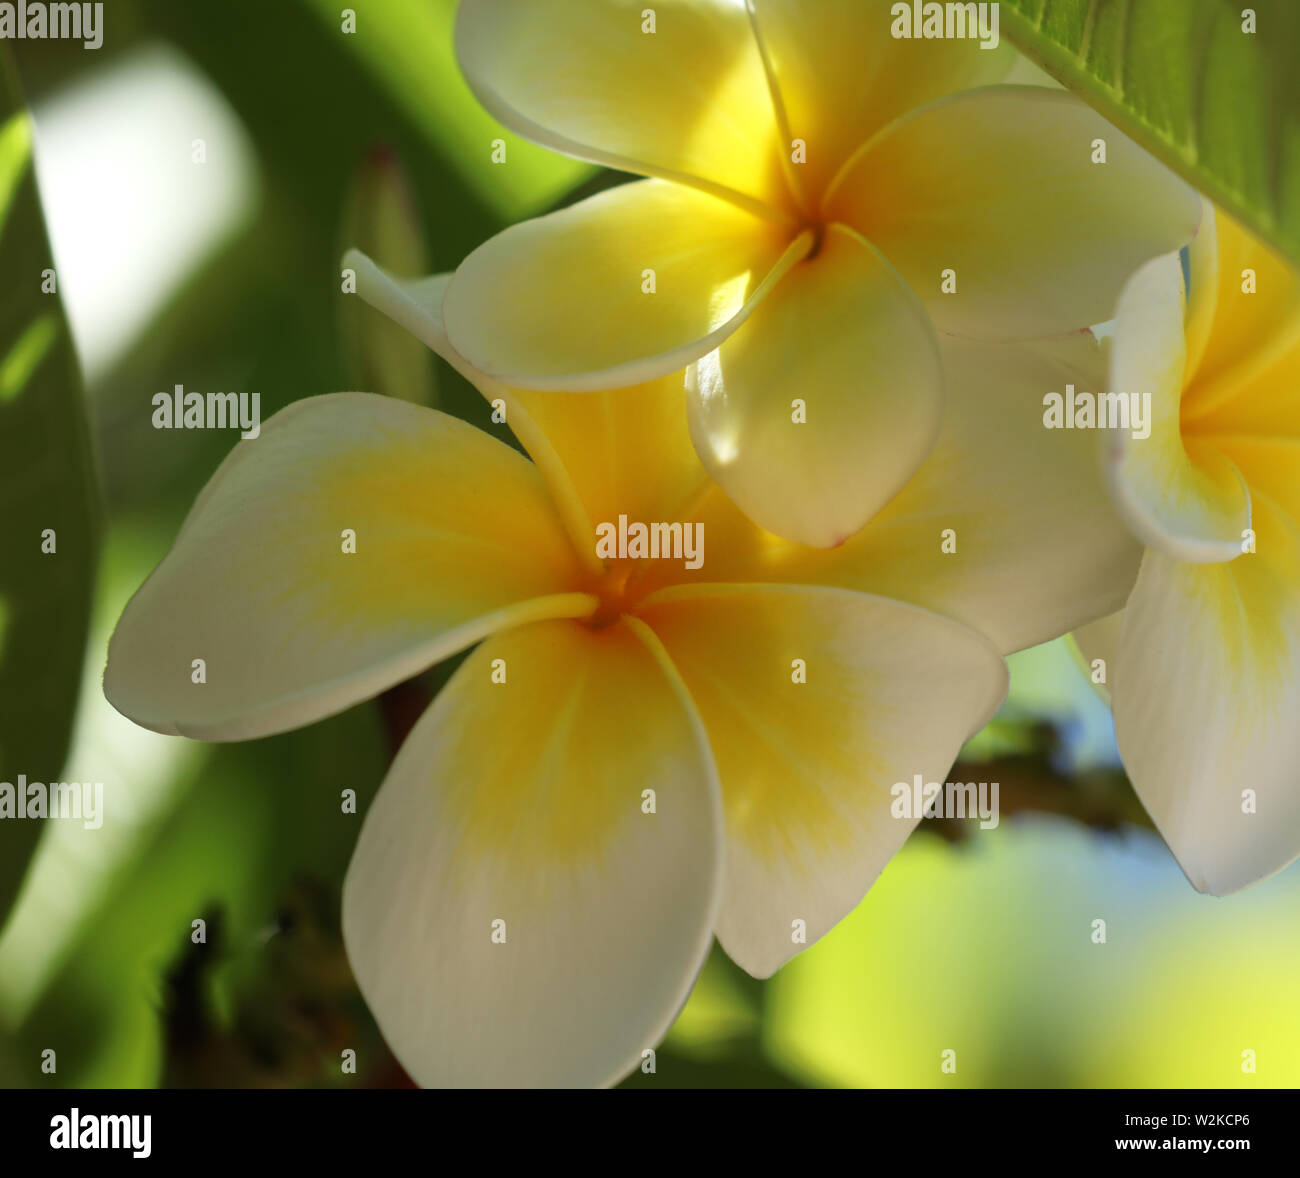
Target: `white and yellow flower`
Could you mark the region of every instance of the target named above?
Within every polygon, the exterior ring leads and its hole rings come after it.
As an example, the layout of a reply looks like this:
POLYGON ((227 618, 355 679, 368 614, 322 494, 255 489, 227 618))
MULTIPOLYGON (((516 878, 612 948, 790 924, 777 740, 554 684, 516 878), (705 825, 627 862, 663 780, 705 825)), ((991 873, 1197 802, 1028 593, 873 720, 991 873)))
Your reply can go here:
POLYGON ((1108 439, 1108 475, 1118 506, 1147 547, 1131 599, 1121 613, 1088 627, 1077 636, 1087 658, 1105 660, 1121 755, 1137 792, 1190 880, 1200 891, 1226 895, 1276 872, 1300 854, 1300 276, 1228 217, 1207 204, 1203 226, 1190 251, 1188 285, 1177 253, 1150 262, 1131 279, 1117 307, 1110 380, 1112 390, 1151 396, 1153 426, 1149 439, 1118 433, 1108 439))
POLYGON ((887 0, 661 0, 649 20, 642 0, 466 0, 458 14, 457 49, 467 79, 486 107, 510 129, 556 150, 647 177, 505 231, 467 257, 446 294, 444 313, 451 342, 468 361, 504 384, 537 390, 592 390, 639 384, 681 371, 695 447, 713 478, 764 529, 811 546, 834 546, 857 530, 899 491, 927 454, 940 430, 944 375, 938 332, 985 339, 1023 339, 1079 330, 1108 318, 1122 284, 1140 263, 1189 241, 1200 209, 1193 192, 1077 99, 1061 91, 1024 86, 983 86, 1003 76, 1013 56, 969 41, 895 40, 887 0))
POLYGON ((950 342, 961 372, 934 457, 878 520, 836 551, 805 549, 757 530, 708 477, 695 455, 672 379, 587 397, 507 389, 471 367, 449 347, 436 311, 449 276, 398 285, 357 258, 361 291, 430 343, 495 401, 534 461, 458 419, 396 400, 344 393, 297 402, 228 456, 196 503, 169 554, 127 607, 111 643, 104 690, 118 710, 152 730, 212 740, 247 739, 314 722, 479 642, 407 738, 366 818, 344 889, 344 936, 359 983, 389 1043, 417 1081, 430 1084, 593 1084, 619 1079, 660 1039, 683 1002, 715 934, 738 964, 762 977, 824 933, 854 906, 915 824, 889 813, 894 782, 942 778, 962 743, 996 709, 1006 682, 1000 652, 1036 642, 1118 608, 1132 583, 1138 550, 1109 505, 1083 439, 1060 433, 1042 444, 1036 389, 1096 355, 1089 335, 1051 351, 950 342), (638 520, 703 523, 703 568, 669 560, 601 561, 595 555, 596 527, 623 514, 638 520), (957 534, 957 552, 943 552, 946 528, 957 534))

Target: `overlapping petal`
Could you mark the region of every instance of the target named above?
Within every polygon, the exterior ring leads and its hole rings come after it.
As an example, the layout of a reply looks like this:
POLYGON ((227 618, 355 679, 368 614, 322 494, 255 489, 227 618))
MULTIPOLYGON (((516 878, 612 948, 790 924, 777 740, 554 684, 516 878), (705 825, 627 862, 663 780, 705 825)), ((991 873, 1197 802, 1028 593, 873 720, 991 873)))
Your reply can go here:
POLYGON ((512 226, 474 251, 457 270, 442 302, 446 331, 455 350, 477 368, 507 385, 555 391, 584 391, 638 384, 681 369, 716 347, 743 322, 778 278, 809 251, 812 236, 759 218, 717 198, 657 179, 622 185, 555 213, 512 226))
POLYGON ((356 293, 366 302, 379 310, 445 358, 450 359, 451 350, 446 334, 442 311, 443 298, 454 274, 446 273, 412 278, 391 274, 359 250, 351 249, 344 254, 343 263, 345 268, 353 270, 356 276, 356 293))
POLYGON ((1147 544, 1176 559, 1194 562, 1229 560, 1240 553, 1242 540, 1251 520, 1250 492, 1239 470, 1215 446, 1182 430, 1182 407, 1186 360, 1183 275, 1177 253, 1151 260, 1138 270, 1126 285, 1116 311, 1109 387, 1104 394, 1124 400, 1136 396, 1149 407, 1149 436, 1140 436, 1135 429, 1110 430, 1106 436, 1106 467, 1117 503, 1135 534, 1147 544))
POLYGON ((614 1082, 666 1033, 710 947, 720 888, 722 822, 715 771, 698 715, 653 635, 634 620, 597 632, 571 622, 545 622, 492 637, 461 666, 410 735, 368 813, 344 887, 343 930, 350 961, 381 1030, 408 1072, 423 1086, 575 1086, 614 1082))
POLYGON ((1197 233, 1187 248, 1187 283, 1184 331, 1187 354, 1183 386, 1190 384, 1199 369, 1207 347, 1218 303, 1219 272, 1217 218, 1215 206, 1208 199, 1202 198, 1202 217, 1197 233))
POLYGON ((701 359, 687 374, 691 430, 697 452, 714 479, 754 521, 774 534, 816 547, 833 547, 858 530, 898 492, 926 456, 937 437, 941 413, 943 377, 937 339, 926 311, 876 248, 843 226, 831 226, 816 257, 801 263, 786 275, 745 324, 716 351, 701 359))
POLYGON ((1300 852, 1300 676, 1300 531, 1270 497, 1256 495, 1257 552, 1215 565, 1188 564, 1149 550, 1126 610, 1112 689, 1120 751, 1135 788, 1190 881, 1199 890, 1222 896, 1278 871, 1300 852))
POLYGON ((466 0, 459 8, 456 35, 457 56, 471 86, 488 111, 518 133, 555 150, 622 170, 670 178, 755 200, 782 201, 784 194, 774 109, 743 0, 601 0, 466 0))
POLYGON ((616 520, 621 512, 639 521, 680 519, 708 478, 689 436, 681 373, 675 373, 640 386, 579 395, 526 390, 501 385, 473 367, 451 347, 443 326, 441 304, 451 273, 414 280, 395 278, 354 250, 344 259, 358 274, 357 294, 420 338, 459 371, 491 401, 499 399, 504 406, 505 422, 542 471, 582 553, 588 551, 597 523, 616 520))
POLYGON ((1257 428, 1261 411, 1280 410, 1269 423, 1288 431, 1295 415, 1290 411, 1300 400, 1292 382, 1285 379, 1300 369, 1300 273, 1276 256, 1265 244, 1220 210, 1216 212, 1206 246, 1218 241, 1214 267, 1193 252, 1193 299, 1197 294, 1197 278, 1207 290, 1204 301, 1213 307, 1212 320, 1205 335, 1203 359, 1189 373, 1183 411, 1187 428, 1192 431, 1225 430, 1244 416, 1245 428, 1257 428), (1270 395, 1262 397, 1258 393, 1273 385, 1270 395))
MULTIPOLYGON (((1293 449, 1300 444, 1300 277, 1294 271, 1263 262, 1259 279, 1269 284, 1268 291, 1246 296, 1239 287, 1225 282, 1217 293, 1211 339, 1213 347, 1184 394, 1183 426, 1186 437, 1223 449, 1222 440, 1267 443, 1293 449), (1219 355, 1220 345, 1228 355, 1219 355)), ((1257 251, 1245 256, 1260 266, 1264 247, 1235 245, 1243 231, 1230 225, 1230 258, 1241 249, 1257 251)), ((1253 483, 1254 469, 1242 468, 1253 483)), ((1228 219, 1220 214, 1218 223, 1229 226, 1228 219)))
POLYGON ((1232 222, 1208 206, 1201 232, 1192 247, 1187 311, 1171 293, 1179 274, 1177 259, 1160 259, 1139 270, 1127 288, 1116 317, 1115 384, 1158 389, 1151 450, 1136 440, 1128 444, 1116 484, 1119 499, 1149 547, 1131 599, 1121 615, 1080 635, 1081 646, 1114 646, 1112 692, 1120 751, 1136 790, 1189 878, 1199 890, 1225 895, 1273 873, 1300 853, 1300 742, 1295 723, 1300 692, 1300 481, 1297 476, 1300 343, 1296 277, 1232 222), (1243 290, 1243 269, 1255 270, 1260 294, 1243 290))
POLYGON ((1105 379, 1105 360, 1090 333, 1016 346, 947 338, 941 344, 949 381, 941 434, 930 456, 907 485, 868 526, 837 549, 817 551, 782 541, 749 525, 721 493, 711 496, 697 514, 708 538, 706 559, 696 579, 835 585, 916 603, 954 618, 989 636, 1004 654, 1045 641, 1122 606, 1137 573, 1142 551, 1112 504, 1103 479, 1094 430, 1045 430, 1042 396, 1072 380, 1082 388, 1098 388, 1105 379))
POLYGON ((1062 91, 1022 86, 992 86, 941 99, 893 123, 867 144, 826 198, 826 216, 849 223, 879 247, 925 301, 940 329, 971 337, 1025 339, 1082 329, 1109 319, 1124 282, 1143 261, 1181 248, 1194 236, 1200 219, 1200 200, 1191 188, 1074 96, 1062 91), (1106 163, 1092 163, 1095 140, 1106 141, 1106 163), (943 292, 943 271, 955 271, 956 293, 943 292))
POLYGON ((1119 610, 1114 613, 1098 619, 1075 630, 1071 636, 1078 662, 1099 696, 1106 704, 1111 705, 1111 684, 1115 666, 1115 660, 1121 639, 1124 620, 1124 610, 1119 610), (1101 673, 1100 678, 1094 674, 1094 668, 1097 663, 1101 673))
POLYGON ((914 827, 920 815, 893 816, 891 787, 917 775, 942 782, 963 741, 989 719, 1006 691, 1006 666, 986 639, 955 622, 912 606, 843 590, 772 585, 698 585, 668 589, 644 601, 638 614, 657 634, 680 671, 703 718, 721 779, 727 828, 726 884, 717 937, 732 958, 756 976, 767 976, 802 948, 796 931, 813 942, 853 908, 914 827))
POLYGON ((1073 381, 1083 388, 1097 388, 1104 379, 1103 355, 1088 332, 1018 347, 957 340, 944 341, 948 409, 939 442, 921 471, 868 530, 849 544, 843 568, 824 567, 836 582, 915 602, 960 620, 988 635, 1004 654, 1046 641, 1123 605, 1133 583, 1141 553, 1110 501, 1097 462, 1096 438, 1092 431, 1044 428, 1043 396, 1073 381))
POLYGON ((905 39, 892 37, 895 4, 884 0, 751 0, 758 34, 784 114, 788 139, 803 140, 807 159, 792 169, 792 178, 806 193, 819 194, 828 186, 836 172, 872 134, 896 118, 949 92, 1001 81, 1016 59, 1008 44, 991 50, 970 39, 905 39))
POLYGON ((536 469, 521 455, 463 422, 415 405, 366 394, 336 394, 299 401, 266 422, 258 439, 238 443, 200 495, 166 558, 128 604, 110 644, 104 686, 109 702, 135 722, 157 731, 212 740, 245 739, 304 725, 358 702, 471 644, 499 627, 539 618, 589 614, 595 599, 573 591, 582 574, 536 469))
MULTIPOLYGON (((942 359, 949 381, 939 441, 909 484, 864 530, 834 550, 819 552, 760 530, 718 490, 690 505, 696 470, 668 399, 614 389, 596 415, 610 415, 618 437, 633 439, 644 429, 662 470, 678 472, 655 501, 689 504, 689 511, 645 515, 650 518, 704 523, 707 554, 694 580, 824 583, 888 595, 951 615, 986 633, 1006 652, 1047 640, 1121 606, 1135 579, 1142 551, 1109 500, 1091 430, 1044 430, 1042 397, 1072 382, 1082 389, 1097 390, 1107 383, 1106 359, 1088 332, 1063 338, 1013 346, 942 337, 942 359), (942 551, 944 529, 956 532, 957 552, 942 551)), ((511 423, 562 494, 571 470, 584 502, 583 520, 612 519, 619 503, 647 503, 632 492, 633 479, 610 484, 603 457, 583 438, 584 409, 591 397, 497 391, 517 398, 528 415, 511 423)), ((453 351, 441 330, 436 298, 425 298, 416 332, 483 388, 486 380, 453 351)), ((401 322, 400 294, 379 295, 380 285, 359 281, 359 292, 401 322)), ((646 592, 667 583, 669 569, 652 567, 644 575, 646 592)))
POLYGON ((595 525, 617 520, 620 514, 639 521, 680 520, 708 479, 691 443, 680 373, 630 388, 582 395, 512 390, 509 404, 528 413, 530 433, 541 435, 564 469, 584 507, 590 526, 584 540, 590 543, 595 525))

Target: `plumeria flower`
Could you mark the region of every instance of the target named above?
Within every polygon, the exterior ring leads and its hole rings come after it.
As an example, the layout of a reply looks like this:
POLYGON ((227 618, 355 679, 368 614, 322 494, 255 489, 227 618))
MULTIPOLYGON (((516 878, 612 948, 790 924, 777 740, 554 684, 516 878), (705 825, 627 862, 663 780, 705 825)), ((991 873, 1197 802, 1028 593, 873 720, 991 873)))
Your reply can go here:
POLYGON ((939 436, 945 377, 938 332, 984 339, 1024 339, 1080 330, 1109 318, 1122 284, 1140 263, 1190 241, 1200 217, 1195 193, 1082 103, 1063 91, 1023 86, 984 86, 1004 76, 1015 55, 971 40, 894 40, 887 0, 564 0, 464 0, 455 34, 461 67, 485 107, 512 131, 561 152, 646 177, 503 232, 467 257, 446 293, 444 312, 451 343, 474 367, 515 388, 578 391, 636 385, 669 375, 686 394, 693 443, 710 475, 765 530, 814 546, 833 546, 858 529, 904 486, 939 436))
POLYGON ((1148 439, 1120 431, 1108 437, 1108 470, 1115 499, 1147 548, 1132 596, 1123 611, 1078 634, 1086 658, 1104 660, 1121 755, 1137 792, 1195 888, 1222 896, 1277 872, 1300 853, 1300 404, 1300 277, 1231 219, 1207 204, 1203 226, 1190 251, 1187 284, 1179 254, 1155 260, 1140 269, 1122 294, 1114 327, 1110 389, 1150 397, 1152 426, 1148 439))
POLYGON ((850 911, 916 823, 890 814, 894 783, 942 779, 964 739, 996 709, 1006 684, 1000 652, 1035 643, 1119 608, 1134 578, 1138 551, 1096 479, 1092 448, 1062 433, 1043 446, 1035 392, 1096 352, 1091 337, 1074 337, 1052 352, 952 343, 971 382, 958 388, 934 457, 878 520, 836 551, 806 549, 757 530, 707 475, 695 454, 672 379, 586 397, 502 387, 453 352, 436 312, 449 277, 398 284, 356 257, 360 290, 441 353, 493 401, 533 461, 481 430, 431 409, 362 394, 333 394, 294 403, 229 455, 198 499, 170 552, 126 608, 110 645, 104 691, 119 711, 152 730, 211 740, 249 739, 307 724, 361 701, 453 654, 474 647, 409 735, 368 812, 344 887, 343 934, 359 984, 390 1046, 422 1085, 611 1083, 639 1064, 676 1017, 714 937, 751 974, 766 976, 850 911), (620 520, 692 523, 702 528, 702 561, 597 558, 599 527, 620 520), (951 528, 958 550, 944 553, 941 532, 951 528))

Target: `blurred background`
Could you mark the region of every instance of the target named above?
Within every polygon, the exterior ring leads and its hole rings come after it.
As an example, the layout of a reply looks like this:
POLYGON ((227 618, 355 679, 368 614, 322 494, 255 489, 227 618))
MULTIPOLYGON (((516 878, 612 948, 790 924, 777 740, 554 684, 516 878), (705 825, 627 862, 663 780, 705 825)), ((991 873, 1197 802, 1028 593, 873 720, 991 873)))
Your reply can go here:
MULTIPOLYGON (((237 438, 235 431, 155 431, 151 397, 173 389, 259 393, 263 420, 294 399, 348 388, 419 400, 486 426, 489 407, 447 367, 342 290, 340 254, 350 244, 411 275, 450 268, 496 229, 618 180, 521 142, 479 109, 460 78, 450 46, 454 0, 365 0, 353 33, 334 0, 110 0, 100 50, 62 41, 8 42, 0 137, 0 255, 11 280, 0 304, 0 542, 0 776, 104 782, 105 822, 95 831, 74 822, 0 822, 0 1086, 403 1086, 410 1082, 384 1046, 351 978, 338 933, 339 892, 360 819, 340 812, 340 790, 356 789, 362 815, 401 737, 452 665, 309 730, 241 745, 209 746, 147 733, 115 714, 99 692, 107 639, 124 603, 166 551, 191 501, 237 438), (58 577, 29 550, 32 521, 58 530, 58 577), (357 1075, 342 1074, 343 1050, 357 1052, 357 1075), (42 1072, 42 1052, 53 1049, 58 1071, 42 1072), (38 290, 46 269, 57 275, 57 290, 38 290)), ((650 1075, 634 1075, 628 1086, 1287 1086, 1300 1084, 1300 872, 1296 868, 1229 900, 1197 896, 1152 830, 1119 768, 1110 716, 1062 640, 1013 657, 1010 701, 968 748, 952 780, 999 780, 1004 821, 996 830, 927 820, 852 916, 767 983, 751 980, 716 950, 650 1075), (941 1072, 942 1052, 955 1051, 956 1072, 941 1072)))

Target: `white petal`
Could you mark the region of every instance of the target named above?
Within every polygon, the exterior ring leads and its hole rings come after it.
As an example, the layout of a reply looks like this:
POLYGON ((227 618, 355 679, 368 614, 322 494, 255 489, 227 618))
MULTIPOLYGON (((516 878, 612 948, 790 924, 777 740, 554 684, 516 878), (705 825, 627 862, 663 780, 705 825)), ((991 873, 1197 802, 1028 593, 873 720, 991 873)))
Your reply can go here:
POLYGON ((423 1086, 582 1086, 613 1083, 637 1065, 674 1020, 709 949, 720 889, 720 808, 714 767, 700 722, 678 678, 653 636, 635 621, 596 632, 576 622, 527 626, 489 640, 467 660, 414 728, 368 813, 344 888, 343 932, 353 970, 385 1037, 406 1070, 423 1086), (503 660, 505 682, 493 682, 494 660, 503 660), (654 791, 654 813, 645 813, 647 791, 654 791))
POLYGON ((1144 543, 1182 561, 1207 562, 1230 560, 1240 552, 1241 539, 1251 520, 1250 493, 1237 467, 1215 446, 1185 433, 1181 416, 1186 363, 1184 328, 1184 288, 1180 258, 1177 253, 1159 257, 1141 267, 1126 284, 1116 310, 1108 389, 1093 393, 1114 393, 1145 406, 1146 430, 1120 429, 1104 433, 1108 477, 1115 499, 1131 528, 1144 543))
POLYGON ((1190 881, 1198 890, 1223 896, 1279 871, 1300 853, 1300 590, 1300 532, 1270 501, 1257 502, 1257 551, 1220 564, 1187 564, 1148 551, 1126 612, 1112 689, 1119 747, 1134 787, 1190 881))
POLYGON ((584 576, 535 468, 523 456, 459 420, 416 405, 367 394, 334 394, 297 402, 265 423, 258 438, 238 442, 198 498, 170 552, 126 607, 109 647, 104 687, 109 702, 135 722, 156 731, 211 740, 247 739, 301 726, 364 700, 504 626, 543 617, 576 616, 591 611, 595 599, 575 591, 584 576))
POLYGON ((954 622, 913 606, 844 590, 770 585, 699 585, 667 590, 645 601, 638 613, 663 641, 700 710, 718 766, 727 821, 726 892, 718 927, 718 939, 735 961, 757 977, 768 976, 802 948, 827 932, 854 907, 917 824, 919 811, 895 806, 898 783, 911 790, 915 776, 942 783, 963 742, 992 716, 1007 689, 1006 665, 985 638, 954 622))

